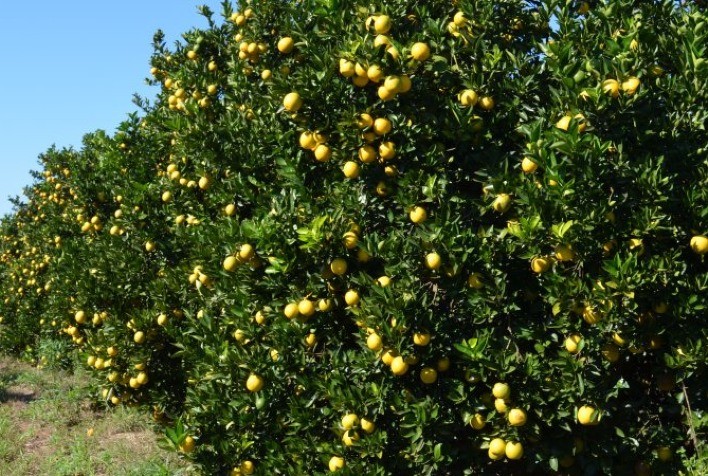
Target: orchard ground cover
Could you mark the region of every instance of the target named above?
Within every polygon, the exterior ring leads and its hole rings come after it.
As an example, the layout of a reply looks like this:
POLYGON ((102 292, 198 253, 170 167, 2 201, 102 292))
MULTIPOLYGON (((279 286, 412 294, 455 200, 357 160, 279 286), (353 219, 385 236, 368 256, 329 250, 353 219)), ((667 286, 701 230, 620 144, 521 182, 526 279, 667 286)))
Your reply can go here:
POLYGON ((180 462, 173 452, 159 449, 159 436, 152 430, 141 411, 124 407, 107 412, 88 397, 86 390, 86 377, 83 371, 70 374, 64 371, 35 367, 4 356, 0 361, 0 459, 3 474, 10 476, 50 474, 55 475, 118 475, 148 476, 188 474, 186 465, 180 462))

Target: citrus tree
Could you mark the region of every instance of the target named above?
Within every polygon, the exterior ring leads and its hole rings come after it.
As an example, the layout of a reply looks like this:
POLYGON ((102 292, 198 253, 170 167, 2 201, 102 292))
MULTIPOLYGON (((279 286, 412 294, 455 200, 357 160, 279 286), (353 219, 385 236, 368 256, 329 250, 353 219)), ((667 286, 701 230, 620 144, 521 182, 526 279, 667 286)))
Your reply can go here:
POLYGON ((26 351, 43 362, 73 353, 95 372, 96 395, 108 404, 143 404, 164 427, 170 445, 194 459, 207 474, 600 474, 673 474, 700 459, 704 404, 708 231, 706 139, 706 17, 698 2, 463 1, 449 5, 434 1, 271 0, 236 6, 223 2, 223 22, 202 6, 209 27, 190 31, 170 49, 156 33, 150 81, 160 88, 154 103, 140 100, 143 112, 127 119, 113 136, 100 132, 85 136, 82 150, 48 151, 26 201, 3 221, 0 343, 8 350, 26 351))

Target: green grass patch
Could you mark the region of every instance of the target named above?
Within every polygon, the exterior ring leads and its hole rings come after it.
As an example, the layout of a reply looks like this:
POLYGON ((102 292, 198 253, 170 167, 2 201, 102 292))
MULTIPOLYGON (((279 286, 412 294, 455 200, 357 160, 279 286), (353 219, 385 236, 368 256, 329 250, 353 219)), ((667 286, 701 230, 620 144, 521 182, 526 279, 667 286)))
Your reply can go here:
POLYGON ((133 408, 96 409, 86 397, 89 379, 80 370, 72 374, 62 371, 36 368, 9 358, 0 358, 0 465, 3 476, 51 475, 114 476, 146 476, 195 474, 194 470, 174 454, 158 447, 159 436, 150 425, 146 415, 133 408))

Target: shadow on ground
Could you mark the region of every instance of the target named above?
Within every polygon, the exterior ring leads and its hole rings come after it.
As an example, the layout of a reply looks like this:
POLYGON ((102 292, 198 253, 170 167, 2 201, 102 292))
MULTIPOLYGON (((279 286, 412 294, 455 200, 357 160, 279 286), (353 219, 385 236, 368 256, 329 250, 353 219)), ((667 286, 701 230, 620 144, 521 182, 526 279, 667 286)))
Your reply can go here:
POLYGON ((24 384, 17 384, 18 379, 22 373, 14 369, 10 368, 7 364, 0 362, 0 404, 10 402, 29 403, 37 398, 37 394, 34 388, 24 384))

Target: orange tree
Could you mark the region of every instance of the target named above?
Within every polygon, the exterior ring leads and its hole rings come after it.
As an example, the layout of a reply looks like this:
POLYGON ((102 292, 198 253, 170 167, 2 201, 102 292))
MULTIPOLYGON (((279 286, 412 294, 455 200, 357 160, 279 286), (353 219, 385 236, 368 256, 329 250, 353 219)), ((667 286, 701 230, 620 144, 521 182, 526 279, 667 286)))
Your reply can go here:
POLYGON ((154 104, 142 103, 144 113, 125 121, 113 137, 100 132, 87 136, 81 151, 48 151, 27 202, 2 223, 2 345, 15 350, 39 348, 40 359, 70 343, 83 364, 95 369, 97 391, 106 403, 145 404, 165 426, 172 445, 198 462, 207 474, 374 474, 675 473, 700 449, 704 402, 707 212, 705 16, 697 2, 458 1, 452 6, 433 1, 271 0, 233 7, 225 1, 221 23, 204 7, 208 28, 190 31, 170 50, 157 33, 151 75, 160 92, 154 104))

